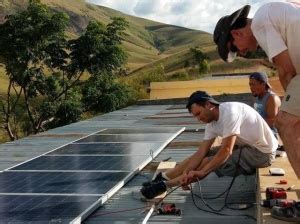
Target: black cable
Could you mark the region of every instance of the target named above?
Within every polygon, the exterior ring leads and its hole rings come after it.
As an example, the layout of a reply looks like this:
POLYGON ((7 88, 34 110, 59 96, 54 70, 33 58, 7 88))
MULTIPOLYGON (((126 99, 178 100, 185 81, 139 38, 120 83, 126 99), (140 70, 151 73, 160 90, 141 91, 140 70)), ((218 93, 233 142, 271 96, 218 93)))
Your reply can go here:
MULTIPOLYGON (((207 210, 198 206, 195 200, 194 195, 195 194, 191 193, 192 197, 193 203, 195 206, 197 208, 202 211, 209 213, 218 215, 223 216, 244 217, 252 219, 256 221, 256 218, 250 215, 235 215, 223 213, 218 212, 209 210, 207 210)), ((192 185, 189 186, 191 187, 191 191, 192 193, 192 185)))
POLYGON ((201 186, 199 179, 197 179, 198 186, 200 194, 200 196, 194 193, 193 190, 192 185, 190 184, 192 199, 195 206, 196 207, 201 210, 207 212, 208 212, 219 215, 232 216, 244 216, 255 220, 257 219, 252 216, 248 215, 232 215, 221 213, 219 212, 222 211, 226 206, 226 208, 234 210, 245 210, 250 208, 254 205, 252 203, 250 206, 246 206, 246 208, 234 208, 229 206, 229 204, 238 204, 236 203, 229 203, 227 202, 229 194, 230 191, 238 174, 239 165, 242 151, 242 149, 240 149, 238 161, 236 165, 236 169, 235 174, 229 186, 225 191, 218 195, 214 197, 203 197, 202 193, 201 186), (223 195, 225 194, 226 193, 224 205, 221 208, 217 209, 214 208, 209 205, 204 199, 215 199, 219 198, 223 195), (205 206, 211 210, 211 211, 201 208, 197 205, 194 197, 195 196, 201 199, 201 201, 204 205, 205 206))

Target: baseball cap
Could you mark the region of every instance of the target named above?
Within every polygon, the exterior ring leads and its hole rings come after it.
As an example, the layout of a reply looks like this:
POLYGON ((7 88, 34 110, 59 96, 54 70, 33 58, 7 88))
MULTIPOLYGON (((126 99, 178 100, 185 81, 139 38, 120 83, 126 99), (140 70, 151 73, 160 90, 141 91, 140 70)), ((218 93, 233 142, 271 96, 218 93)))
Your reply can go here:
POLYGON ((213 36, 214 40, 218 47, 218 52, 221 58, 226 62, 232 62, 236 56, 236 52, 232 52, 229 50, 227 45, 231 34, 230 35, 231 28, 237 20, 237 19, 242 18, 247 18, 248 15, 250 10, 250 5, 245 5, 245 6, 236 11, 230 15, 225 16, 220 19, 217 23, 214 32, 213 36))
POLYGON ((263 72, 256 72, 252 73, 249 77, 250 79, 254 79, 259 81, 262 82, 266 83, 267 86, 271 89, 272 87, 269 82, 268 79, 267 74, 263 72))
POLYGON ((192 93, 188 100, 188 102, 186 106, 186 108, 190 108, 192 104, 197 103, 204 102, 208 101, 214 104, 220 104, 219 102, 214 99, 213 98, 213 97, 206 92, 204 91, 197 91, 193 93, 192 93))

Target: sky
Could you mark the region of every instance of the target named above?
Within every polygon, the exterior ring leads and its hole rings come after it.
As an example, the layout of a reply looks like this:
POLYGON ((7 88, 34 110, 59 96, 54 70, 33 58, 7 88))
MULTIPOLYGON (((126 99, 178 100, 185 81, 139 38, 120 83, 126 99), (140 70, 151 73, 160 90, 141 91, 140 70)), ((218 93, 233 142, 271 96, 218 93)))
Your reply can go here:
MULTIPOLYGON (((263 4, 272 0, 87 0, 87 2, 108 7, 122 12, 131 15, 169 24, 176 25, 193 29, 205 31, 213 34, 214 27, 217 22, 222 16, 230 14, 236 10, 247 4, 251 5, 249 16, 251 18, 259 7, 263 4)), ((274 1, 283 1, 281 0, 273 0, 274 1)))

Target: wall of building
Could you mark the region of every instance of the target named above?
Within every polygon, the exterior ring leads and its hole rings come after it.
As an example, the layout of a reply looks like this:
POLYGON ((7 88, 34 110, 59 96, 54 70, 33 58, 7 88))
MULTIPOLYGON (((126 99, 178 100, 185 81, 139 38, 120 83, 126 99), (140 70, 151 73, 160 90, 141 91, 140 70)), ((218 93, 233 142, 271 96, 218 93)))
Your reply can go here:
MULTIPOLYGON (((202 79, 187 81, 158 82, 152 82, 150 85, 150 99, 160 99, 181 98, 188 97, 192 93, 197 90, 201 90, 206 91, 211 95, 232 94, 246 93, 250 93, 249 84, 249 80, 247 76, 245 77, 222 77, 207 79, 202 79)), ((280 84, 278 77, 270 78, 270 82, 273 87, 275 92, 280 95, 283 95, 283 90, 280 84)))

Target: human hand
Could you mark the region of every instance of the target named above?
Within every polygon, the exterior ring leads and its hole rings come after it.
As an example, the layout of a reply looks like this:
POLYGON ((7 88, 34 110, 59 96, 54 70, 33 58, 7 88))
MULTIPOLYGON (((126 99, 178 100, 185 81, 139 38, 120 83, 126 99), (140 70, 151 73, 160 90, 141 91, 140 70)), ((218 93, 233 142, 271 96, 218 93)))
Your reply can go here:
POLYGON ((186 169, 185 171, 183 171, 181 178, 179 181, 180 181, 180 185, 183 186, 187 186, 188 177, 186 169))
POLYGON ((196 171, 190 171, 187 176, 188 182, 189 185, 190 183, 198 181, 204 178, 207 174, 200 170, 196 171))

